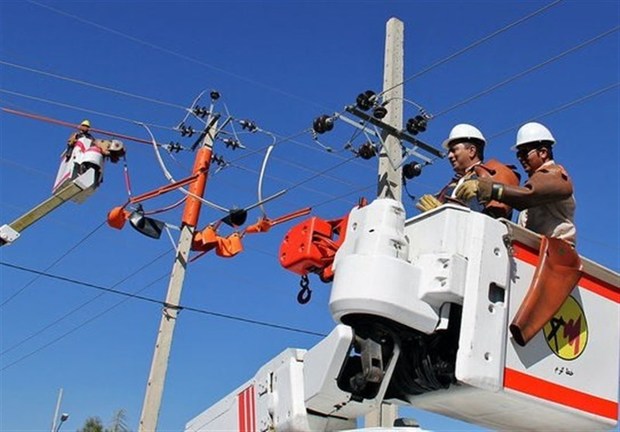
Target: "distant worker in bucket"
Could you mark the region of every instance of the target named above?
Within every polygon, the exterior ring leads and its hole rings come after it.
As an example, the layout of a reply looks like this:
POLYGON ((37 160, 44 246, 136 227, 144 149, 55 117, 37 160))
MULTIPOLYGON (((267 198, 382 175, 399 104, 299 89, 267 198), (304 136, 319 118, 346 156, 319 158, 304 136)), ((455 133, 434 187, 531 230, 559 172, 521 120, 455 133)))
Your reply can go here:
POLYGON ((71 134, 67 141, 67 147, 65 153, 65 159, 68 160, 70 159, 73 149, 77 141, 84 137, 90 139, 93 144, 94 142, 94 137, 90 133, 91 124, 89 120, 85 118, 78 127, 78 130, 71 134))

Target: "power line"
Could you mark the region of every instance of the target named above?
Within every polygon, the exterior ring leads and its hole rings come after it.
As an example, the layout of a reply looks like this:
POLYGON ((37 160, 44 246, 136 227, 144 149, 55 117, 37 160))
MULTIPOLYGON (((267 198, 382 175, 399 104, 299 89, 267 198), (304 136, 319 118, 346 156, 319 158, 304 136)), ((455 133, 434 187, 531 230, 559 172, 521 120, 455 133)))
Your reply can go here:
MULTIPOLYGON (((590 99, 620 86, 620 82, 616 83, 597 90, 587 95, 586 95, 545 112, 532 117, 527 121, 531 121, 543 118, 557 113, 574 106, 578 104, 586 101, 590 99)), ((523 124, 521 123, 518 124, 489 136, 489 140, 496 138, 516 129, 523 124)))
POLYGON ((123 121, 134 124, 139 123, 143 123, 153 127, 169 130, 176 130, 173 128, 168 126, 146 123, 136 120, 111 114, 93 110, 86 108, 64 103, 59 102, 48 99, 30 95, 1 88, 0 87, 0 92, 7 94, 50 104, 79 111, 97 115, 105 117, 123 121))
POLYGON ((179 311, 183 310, 249 324, 314 336, 325 337, 326 334, 298 328, 233 315, 210 311, 205 309, 182 305, 168 305, 163 301, 136 294, 149 286, 170 275, 165 274, 140 290, 134 293, 130 293, 63 276, 55 275, 49 273, 18 265, 0 261, 0 265, 17 270, 43 276, 49 278, 105 292, 119 295, 125 297, 125 299, 85 321, 81 324, 51 341, 39 348, 21 357, 15 361, 3 367, 0 371, 3 371, 29 357, 60 340, 113 309, 125 301, 130 299, 134 299, 157 304, 164 306, 173 307, 179 311))
MULTIPOLYGON (((68 312, 65 313, 60 317, 27 337, 0 352, 0 357, 20 346, 57 324, 106 294, 105 292, 102 292, 79 305, 68 312)), ((112 286, 113 288, 121 284, 137 274, 174 250, 175 249, 169 249, 153 259, 117 282, 112 286)), ((42 276, 41 275, 37 275, 32 281, 36 280, 42 276)), ((51 266, 43 270, 47 273, 51 266)), ((168 275, 166 274, 158 278, 160 279, 168 275)))
POLYGON ((186 107, 177 104, 171 103, 148 97, 143 96, 109 87, 100 85, 85 81, 50 72, 40 70, 2 60, 0 58, 0 64, 18 69, 27 71, 62 80, 77 84, 102 90, 125 96, 126 96, 153 103, 175 108, 186 110, 186 107))
POLYGON ((325 107, 315 102, 303 98, 275 87, 267 85, 252 79, 226 70, 208 63, 147 41, 141 39, 103 25, 69 13, 42 3, 32 0, 27 2, 79 21, 115 35, 149 47, 189 62, 194 63, 225 74, 246 82, 283 95, 324 109, 325 107))
POLYGON ((438 117, 447 113, 493 91, 507 84, 557 60, 588 45, 589 45, 619 30, 620 26, 616 26, 591 39, 569 49, 547 60, 519 73, 496 84, 483 91, 468 98, 434 115, 434 117, 438 117))
POLYGON ((439 66, 444 64, 453 59, 478 46, 487 41, 512 28, 526 21, 559 4, 563 0, 556 0, 551 3, 523 17, 516 21, 505 26, 478 40, 450 55, 434 63, 417 73, 406 79, 401 83, 385 90, 380 94, 383 94, 395 88, 423 75, 439 66))
MULTIPOLYGON (((98 318, 122 304, 130 298, 127 297, 106 309, 84 321, 79 325, 52 340, 36 349, 24 355, 0 369, 1 372, 9 368, 34 355, 59 341, 98 318)), ((154 284, 168 276, 168 274, 165 274, 160 277, 149 284, 142 288, 142 290, 154 284)), ((140 290, 136 292, 142 291, 140 290)))
MULTIPOLYGON (((48 266, 44 271, 48 271, 73 251, 81 245, 89 238, 97 232, 97 231, 107 222, 103 221, 64 253, 48 266)), ((39 279, 40 275, 37 275, 27 283, 23 287, 19 289, 0 304, 0 310, 7 304, 35 282, 39 279)))

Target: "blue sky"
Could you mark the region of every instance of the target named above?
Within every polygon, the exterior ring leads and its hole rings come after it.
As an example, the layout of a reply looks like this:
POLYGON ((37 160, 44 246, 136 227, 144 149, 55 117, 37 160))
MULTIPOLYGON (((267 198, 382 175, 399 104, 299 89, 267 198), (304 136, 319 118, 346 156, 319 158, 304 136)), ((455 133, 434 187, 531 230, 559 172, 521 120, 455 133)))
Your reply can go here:
MULTIPOLYGON (((239 119, 251 119, 270 134, 240 134, 247 150, 232 150, 219 141, 214 150, 232 165, 209 178, 206 198, 226 208, 254 204, 262 153, 256 151, 272 143, 271 136, 296 138, 276 145, 266 173, 265 196, 286 188, 290 191, 265 207, 273 218, 308 205, 323 218, 343 217, 361 196, 374 197, 377 159, 346 161, 353 155, 343 147, 355 130, 341 121, 316 144, 307 130, 318 115, 342 111, 361 92, 382 87, 385 24, 390 17, 400 18, 405 24, 405 119, 419 113, 416 104, 435 116, 421 139, 438 147, 454 124, 465 122, 477 125, 488 138, 487 157, 515 163, 512 151, 517 127, 534 118, 549 126, 557 140, 556 158, 573 177, 577 201, 578 251, 617 272, 620 268, 619 227, 620 14, 618 1, 335 1, 69 2, 4 1, 0 2, 0 106, 75 123, 87 117, 96 128, 149 139, 139 121, 148 124, 159 142, 177 141, 188 147, 194 142, 173 131, 196 96, 207 88, 222 93, 216 109, 239 119), (551 7, 489 38, 485 38, 547 5, 551 7), (321 145, 337 150, 325 153, 321 145)), ((35 271, 163 300, 173 259, 170 239, 150 240, 127 228, 120 232, 101 225, 110 209, 127 200, 122 165, 107 164, 104 185, 84 205, 69 203, 26 231, 16 244, 0 249, 0 261, 24 268, 1 266, 0 431, 49 431, 59 387, 64 389, 63 410, 72 414, 62 430, 77 429, 89 415, 108 420, 115 409, 126 408, 130 425, 137 428, 161 310, 157 304, 119 296, 82 285, 31 273, 35 271)), ((311 277, 314 296, 307 306, 296 304, 299 278, 279 266, 276 251, 290 223, 244 240, 245 252, 230 260, 208 254, 189 266, 182 299, 184 305, 233 318, 183 311, 177 324, 159 423, 161 431, 178 431, 189 420, 254 375, 259 367, 287 347, 309 348, 321 339, 311 333, 328 333, 334 324, 328 310, 329 287, 311 277), (294 331, 240 321, 235 317, 302 330, 294 331)), ((49 196, 60 154, 72 129, 0 111, 0 223, 7 223, 49 196)), ((137 195, 167 182, 150 146, 125 140, 133 193, 137 195)), ((452 175, 448 161, 437 160, 407 186, 412 195, 437 192, 452 175)), ((417 411, 407 411, 429 430, 481 430, 471 425, 417 411)), ((190 152, 180 152, 164 159, 176 179, 189 174, 194 158, 190 152)), ((146 203, 149 211, 177 201, 180 193, 146 203)), ((201 227, 221 217, 218 211, 203 207, 201 227)), ((168 223, 179 224, 179 209, 162 215, 168 223)), ((409 216, 417 214, 412 200, 402 197, 409 216)), ((247 220, 253 223, 260 213, 254 210, 247 220)))

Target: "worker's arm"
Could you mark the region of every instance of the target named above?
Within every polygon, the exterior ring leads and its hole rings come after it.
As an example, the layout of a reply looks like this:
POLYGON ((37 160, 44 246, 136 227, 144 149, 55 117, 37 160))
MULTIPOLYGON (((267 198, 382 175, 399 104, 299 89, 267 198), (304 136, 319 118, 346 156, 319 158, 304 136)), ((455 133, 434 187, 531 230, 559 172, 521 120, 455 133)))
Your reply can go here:
POLYGON ((572 184, 569 178, 561 168, 555 167, 536 171, 523 187, 507 185, 484 178, 465 182, 456 193, 457 197, 465 200, 475 195, 483 202, 494 200, 502 202, 520 210, 568 198, 573 192, 572 184))

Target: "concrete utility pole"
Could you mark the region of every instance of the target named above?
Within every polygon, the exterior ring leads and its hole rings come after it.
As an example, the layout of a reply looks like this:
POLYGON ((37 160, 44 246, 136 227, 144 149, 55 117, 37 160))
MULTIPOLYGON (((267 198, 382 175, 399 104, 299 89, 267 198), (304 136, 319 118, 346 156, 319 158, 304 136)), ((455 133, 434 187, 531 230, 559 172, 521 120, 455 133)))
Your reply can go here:
MULTIPOLYGON (((403 88, 402 84, 404 80, 404 23, 396 18, 391 18, 387 23, 384 61, 383 100, 391 102, 386 106, 387 112, 384 122, 399 130, 403 130, 403 88)), ((401 143, 399 138, 384 131, 382 135, 384 145, 379 154, 379 169, 377 197, 382 198, 390 198, 401 201, 402 197, 402 170, 400 166, 402 160, 401 143)))
MULTIPOLYGON (((213 139, 210 133, 206 133, 203 143, 196 156, 193 173, 200 176, 191 184, 189 190, 191 194, 187 198, 183 214, 181 231, 165 303, 158 333, 149 377, 139 426, 139 432, 152 432, 156 431, 167 369, 173 334, 179 310, 180 298, 193 237, 200 213, 201 202, 197 197, 203 197, 212 153, 213 139)), ((217 126, 216 122, 212 126, 211 130, 215 130, 217 126)))
MULTIPOLYGON (((402 84, 404 80, 404 23, 396 18, 392 18, 387 22, 384 63, 383 100, 389 100, 385 122, 399 131, 403 129, 403 88, 402 84)), ((384 132, 382 136, 385 145, 379 153, 378 198, 391 198, 398 201, 402 201, 402 170, 400 166, 402 160, 401 143, 399 138, 391 134, 384 132)), ((365 416, 365 427, 392 427, 398 415, 398 406, 390 404, 383 404, 374 411, 365 416)))

